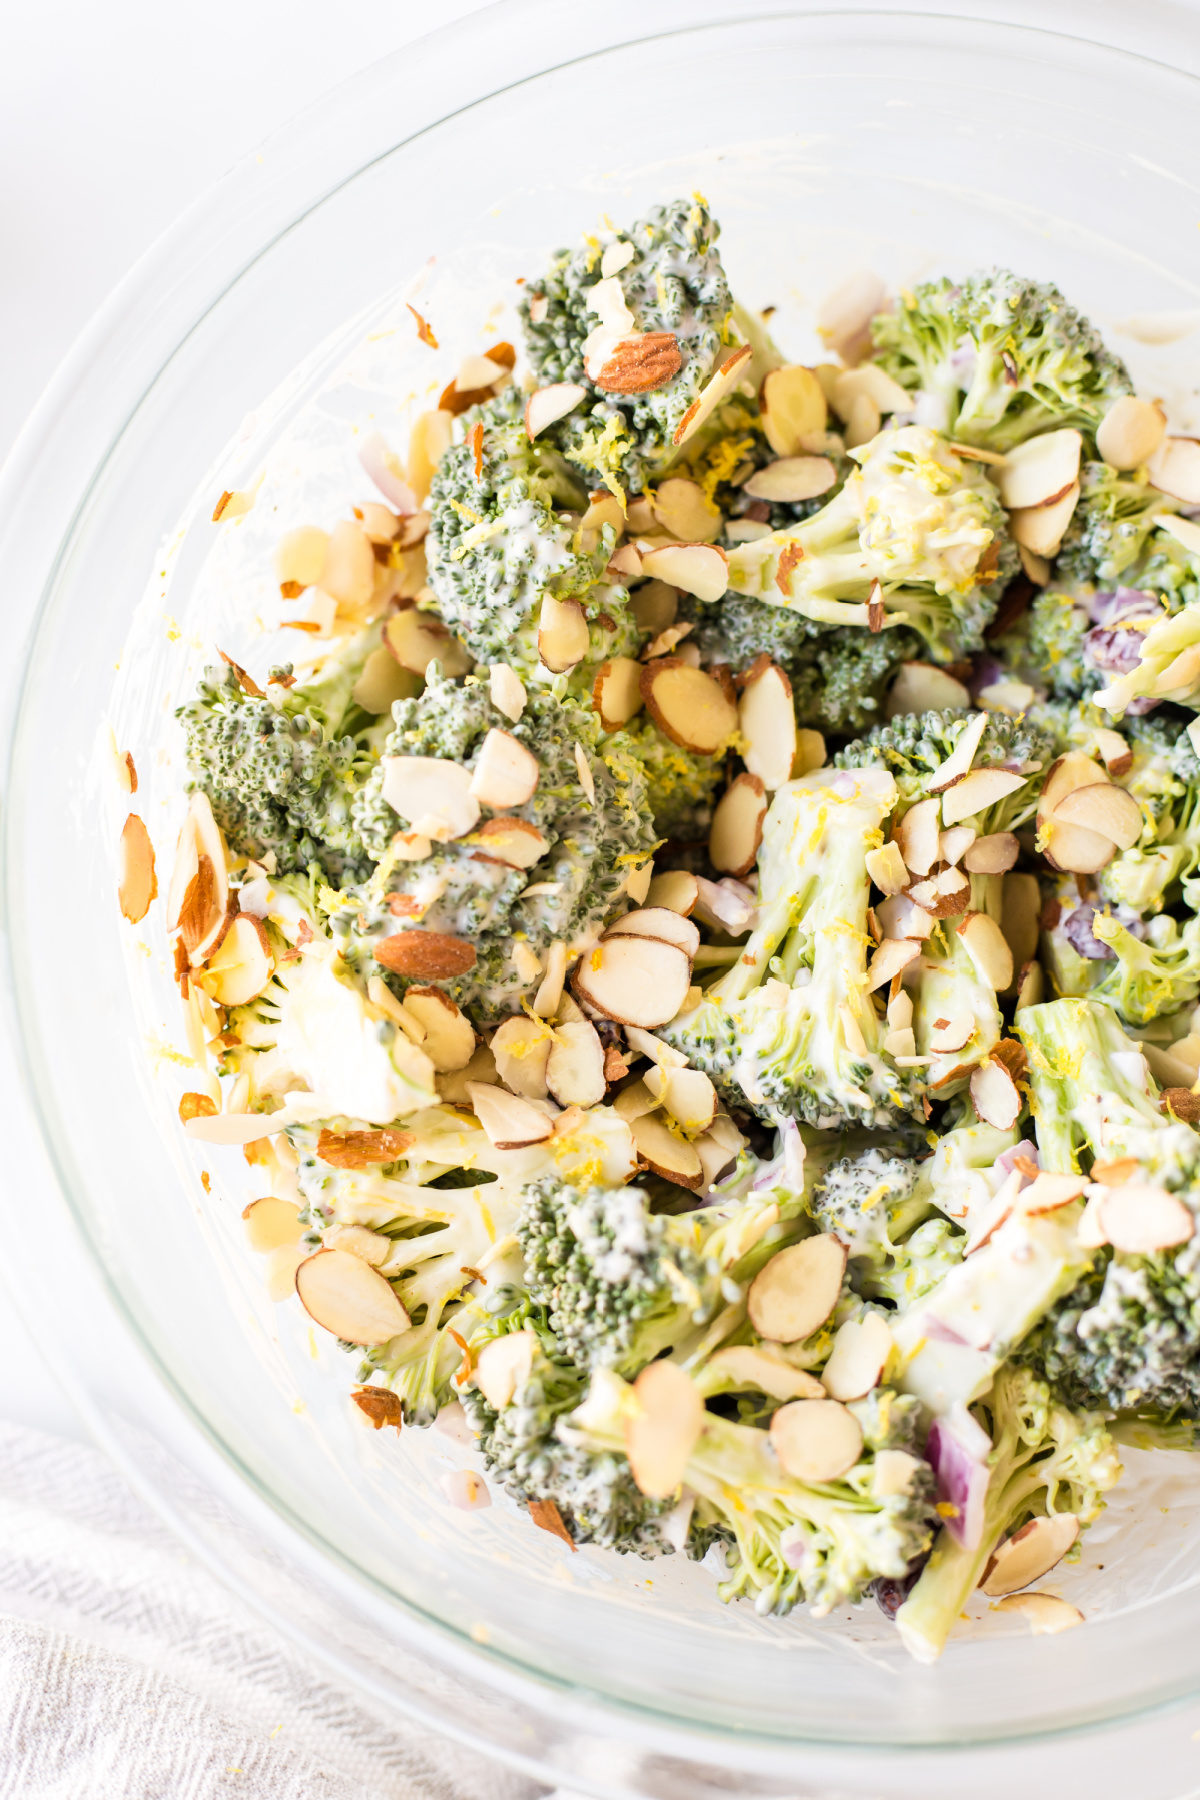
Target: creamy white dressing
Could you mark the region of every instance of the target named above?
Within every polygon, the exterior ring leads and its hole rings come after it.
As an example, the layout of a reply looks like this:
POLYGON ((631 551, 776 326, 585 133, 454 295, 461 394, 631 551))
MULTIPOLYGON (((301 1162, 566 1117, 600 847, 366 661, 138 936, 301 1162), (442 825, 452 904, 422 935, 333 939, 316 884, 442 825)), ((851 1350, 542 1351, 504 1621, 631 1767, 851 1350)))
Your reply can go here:
POLYGON ((340 960, 332 955, 307 954, 279 974, 289 996, 281 1009, 277 1053, 280 1065, 291 1069, 320 1103, 322 1116, 346 1115, 380 1127, 436 1101, 433 1067, 422 1051, 392 1027, 390 1043, 382 1041, 378 1020, 369 1016, 367 1001, 341 970, 340 960))

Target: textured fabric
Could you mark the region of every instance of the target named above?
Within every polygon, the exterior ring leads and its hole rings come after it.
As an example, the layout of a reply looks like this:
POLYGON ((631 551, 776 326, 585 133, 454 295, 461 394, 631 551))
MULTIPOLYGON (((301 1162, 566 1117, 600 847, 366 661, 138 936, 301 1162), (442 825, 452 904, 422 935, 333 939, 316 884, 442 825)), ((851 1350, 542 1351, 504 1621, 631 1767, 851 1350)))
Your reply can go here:
POLYGON ((196 1564, 98 1452, 0 1422, 0 1796, 5 1800, 289 1800, 533 1800, 543 1789, 343 1688, 196 1564))

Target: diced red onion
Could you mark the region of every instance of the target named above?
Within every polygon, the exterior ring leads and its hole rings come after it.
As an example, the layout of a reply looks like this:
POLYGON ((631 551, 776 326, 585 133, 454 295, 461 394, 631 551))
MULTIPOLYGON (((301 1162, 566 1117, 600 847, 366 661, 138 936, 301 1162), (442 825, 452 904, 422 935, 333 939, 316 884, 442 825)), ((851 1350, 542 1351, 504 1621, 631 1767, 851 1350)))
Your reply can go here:
POLYGON ((939 1502, 954 1510, 944 1515, 947 1530, 964 1550, 976 1549, 982 1540, 985 1501, 991 1474, 986 1459, 992 1448, 991 1440, 964 1406, 956 1405, 948 1415, 934 1420, 926 1445, 926 1456, 935 1471, 939 1502))
POLYGON ((1018 1157, 1040 1167, 1040 1161, 1037 1146, 1029 1140, 1022 1141, 1001 1153, 996 1159, 995 1168, 1005 1177, 1009 1176, 1015 1166, 1018 1157))
POLYGON ((781 1534, 780 1541, 780 1554, 789 1568, 796 1569, 802 1567, 808 1558, 808 1550, 807 1535, 802 1527, 793 1527, 781 1534))

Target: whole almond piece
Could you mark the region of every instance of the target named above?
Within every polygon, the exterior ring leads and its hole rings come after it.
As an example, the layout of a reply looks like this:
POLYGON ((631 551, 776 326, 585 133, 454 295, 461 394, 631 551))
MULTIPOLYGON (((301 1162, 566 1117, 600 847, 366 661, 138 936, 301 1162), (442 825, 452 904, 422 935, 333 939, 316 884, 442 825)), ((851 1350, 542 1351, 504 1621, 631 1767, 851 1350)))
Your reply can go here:
POLYGON ((772 1417, 769 1433, 771 1443, 785 1473, 800 1481, 821 1483, 836 1481, 856 1464, 862 1454, 863 1438, 860 1424, 844 1405, 833 1399, 793 1401, 778 1409, 772 1417))
POLYGON ((666 385, 682 367, 682 356, 676 335, 667 331, 624 336, 613 344, 599 364, 588 366, 588 376, 600 391, 620 394, 644 393, 654 391, 666 385))
POLYGON ((743 772, 736 777, 715 807, 709 835, 709 858, 719 873, 741 878, 754 868, 768 807, 764 785, 758 776, 743 772))
POLYGON ((418 929, 410 929, 396 933, 377 942, 373 950, 374 960, 393 972, 423 981, 446 980, 467 972, 476 963, 476 951, 472 944, 451 935, 418 929))
POLYGON ((135 813, 130 813, 125 821, 118 847, 118 897, 123 916, 131 923, 138 923, 144 918, 158 892, 153 845, 143 820, 135 813))
POLYGON ((751 1323, 762 1338, 775 1342, 788 1343, 800 1341, 812 1335, 832 1313, 840 1295, 848 1254, 846 1246, 831 1232, 808 1238, 775 1254, 753 1280, 746 1299, 751 1323))
POLYGON ((691 666, 678 657, 666 657, 643 665, 640 676, 641 692, 646 705, 656 723, 676 745, 702 754, 715 755, 727 746, 738 727, 737 706, 718 680, 706 671, 691 666))
POLYGON ((300 1264, 295 1274, 295 1286, 301 1302, 314 1321, 343 1341, 364 1346, 383 1344, 409 1328, 409 1317, 390 1284, 362 1259, 344 1250, 321 1250, 300 1264))

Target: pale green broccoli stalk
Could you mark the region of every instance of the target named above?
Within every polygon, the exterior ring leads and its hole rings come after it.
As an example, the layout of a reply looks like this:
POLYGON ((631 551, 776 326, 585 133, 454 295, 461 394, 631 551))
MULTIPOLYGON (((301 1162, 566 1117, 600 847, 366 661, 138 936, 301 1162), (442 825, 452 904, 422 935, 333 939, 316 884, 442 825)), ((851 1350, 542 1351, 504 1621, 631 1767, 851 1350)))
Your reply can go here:
POLYGON ((878 363, 915 396, 915 417, 954 440, 1002 452, 1044 431, 1075 426, 1090 437, 1113 402, 1133 388, 1122 362, 1106 349, 1098 333, 1051 284, 1024 280, 1002 269, 974 272, 959 283, 943 278, 901 293, 893 309, 877 315, 872 327, 878 363))
POLYGON ((1001 1369, 990 1394, 973 1408, 975 1424, 991 1438, 986 1495, 977 1540, 965 1545, 945 1526, 913 1590, 895 1617, 904 1645, 920 1663, 936 1661, 998 1544, 1033 1517, 1072 1513, 1083 1527, 1092 1522, 1105 1505, 1103 1496, 1120 1479, 1122 1468, 1113 1441, 1100 1416, 1069 1410, 1044 1383, 1022 1368, 1001 1369))
POLYGON ((378 761, 382 734, 377 723, 354 704, 350 693, 362 667, 362 655, 351 654, 315 681, 290 687, 280 684, 291 679, 290 665, 270 670, 265 696, 247 694, 232 667, 208 668, 193 700, 176 710, 185 730, 189 790, 206 792, 232 852, 259 860, 272 858, 279 872, 302 872, 315 862, 331 880, 362 879, 373 861, 354 819, 354 804, 378 761))
POLYGON ((1085 462, 1080 473, 1081 494, 1056 559, 1058 574, 1102 587, 1120 584, 1139 588, 1144 585, 1138 572, 1147 553, 1154 554, 1156 518, 1178 511, 1178 502, 1138 478, 1138 472, 1119 472, 1102 462, 1085 462))
POLYGON ((600 527, 593 547, 585 547, 579 524, 588 498, 575 473, 544 435, 531 443, 525 428, 520 390, 508 388, 495 400, 464 415, 467 438, 446 452, 435 471, 430 496, 431 523, 426 543, 430 584, 441 616, 480 663, 508 662, 528 680, 552 678, 539 658, 538 631, 543 599, 578 600, 587 615, 591 642, 586 664, 636 649, 638 639, 625 588, 604 581, 604 570, 616 541, 611 526, 600 527), (477 476, 472 431, 482 423, 482 467, 477 476))
MULTIPOLYGON (((961 708, 904 715, 877 727, 836 754, 834 766, 849 769, 883 767, 895 778, 901 813, 929 795, 937 775, 978 713, 961 708)), ((979 836, 1018 829, 1034 813, 1040 784, 1036 778, 1047 769, 1055 754, 1052 735, 1025 715, 1019 717, 991 712, 971 762, 971 769, 1003 768, 1026 777, 1025 784, 970 819, 979 836)))
POLYGON ((749 1104, 760 1117, 776 1123, 792 1118, 826 1129, 853 1122, 881 1128, 921 1114, 920 1097, 909 1071, 897 1071, 882 1051, 885 1028, 865 992, 868 950, 867 913, 870 888, 865 856, 881 841, 880 826, 895 805, 896 787, 890 775, 876 767, 854 772, 823 770, 788 783, 777 792, 766 817, 759 859, 760 921, 735 964, 706 990, 700 1004, 664 1029, 663 1034, 711 1077, 734 1107, 749 1104))
POLYGON ((933 432, 919 425, 886 430, 850 454, 861 466, 822 510, 799 526, 730 549, 728 583, 731 590, 795 611, 822 624, 880 628, 908 623, 922 635, 936 659, 947 662, 979 648, 1001 592, 1018 564, 997 494, 978 465, 964 462, 933 432), (867 614, 872 597, 885 608, 882 619, 867 614))
MULTIPOLYGON (((591 399, 561 422, 552 433, 568 458, 586 473, 588 483, 638 492, 678 454, 672 440, 685 414, 729 347, 746 340, 747 319, 735 320, 733 303, 716 246, 719 228, 697 196, 654 207, 626 233, 616 233, 607 245, 610 267, 619 245, 628 245, 627 260, 607 279, 616 281, 632 319, 631 333, 672 333, 681 358, 680 369, 662 385, 646 393, 613 394, 596 389, 585 366, 585 345, 600 321, 589 302, 601 279, 606 246, 597 238, 585 239, 578 249, 560 251, 547 275, 527 282, 520 305, 526 346, 539 385, 566 382, 587 386, 591 399)), ((771 353, 765 367, 780 359, 771 353)))
MULTIPOLYGON (((933 1533, 932 1472, 913 1452, 917 1424, 916 1409, 882 1389, 851 1407, 864 1431, 863 1457, 837 1481, 809 1485, 783 1473, 765 1431, 708 1413, 682 1479, 683 1494, 695 1497, 690 1536, 703 1542, 716 1538, 725 1545, 726 1577, 717 1587, 721 1600, 749 1598, 759 1614, 785 1614, 803 1599, 818 1618, 838 1605, 859 1600, 870 1582, 880 1577, 900 1579, 928 1547, 933 1533), (898 1450, 902 1456, 885 1458, 883 1452, 898 1450)), ((624 1422, 636 1404, 631 1391, 614 1371, 597 1370, 584 1402, 558 1428, 569 1443, 594 1454, 620 1455, 624 1448, 624 1422)))
POLYGON ((1194 1132, 1165 1118, 1148 1088, 1149 1076, 1142 1054, 1117 1023, 1111 1009, 1094 1004, 1090 999, 1065 999, 1021 1009, 1014 1028, 1028 1051, 1028 1072, 1041 1166, 1059 1173, 1079 1172, 1084 1153, 1105 1164, 1131 1155, 1143 1163, 1173 1162, 1186 1150, 1193 1157, 1200 1144, 1194 1132))
POLYGON ((1136 935, 1111 910, 1097 911, 1091 922, 1092 935, 1113 954, 1114 962, 1102 964, 1103 976, 1088 989, 1090 999, 1112 1006, 1125 1022, 1140 1026, 1195 1002, 1200 992, 1200 916, 1190 915, 1181 926, 1169 913, 1159 913, 1144 924, 1144 937, 1136 935))
POLYGON ((812 1216, 822 1231, 833 1232, 849 1246, 848 1276, 852 1289, 866 1298, 885 1300, 902 1309, 938 1282, 949 1267, 960 1260, 966 1236, 947 1219, 937 1213, 926 1184, 921 1182, 921 1165, 909 1157, 873 1147, 858 1155, 839 1158, 819 1179, 812 1198, 812 1216))

